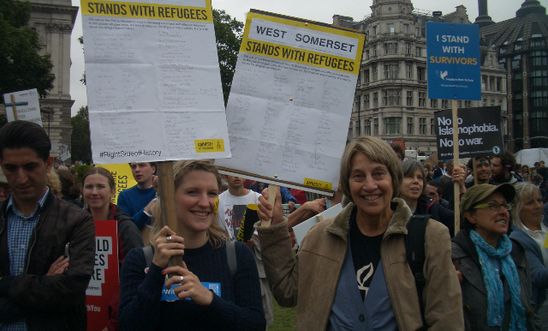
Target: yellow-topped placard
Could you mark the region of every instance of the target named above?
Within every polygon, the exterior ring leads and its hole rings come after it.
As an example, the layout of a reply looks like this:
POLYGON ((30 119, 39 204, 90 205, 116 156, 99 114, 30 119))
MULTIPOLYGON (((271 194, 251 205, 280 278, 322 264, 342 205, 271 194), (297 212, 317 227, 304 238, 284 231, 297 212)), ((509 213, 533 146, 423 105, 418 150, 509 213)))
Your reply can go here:
POLYGON ((213 21, 210 1, 206 1, 206 7, 176 6, 178 5, 134 2, 128 2, 104 0, 81 0, 81 9, 83 15, 139 19, 148 19, 163 20, 182 21, 209 22, 213 21))
POLYGON ((205 153, 224 152, 225 150, 224 140, 222 139, 200 139, 194 141, 196 154, 197 153, 205 153))
POLYGON ((333 187, 331 183, 329 182, 324 181, 316 179, 308 178, 304 178, 304 185, 307 186, 323 190, 333 190, 333 187))

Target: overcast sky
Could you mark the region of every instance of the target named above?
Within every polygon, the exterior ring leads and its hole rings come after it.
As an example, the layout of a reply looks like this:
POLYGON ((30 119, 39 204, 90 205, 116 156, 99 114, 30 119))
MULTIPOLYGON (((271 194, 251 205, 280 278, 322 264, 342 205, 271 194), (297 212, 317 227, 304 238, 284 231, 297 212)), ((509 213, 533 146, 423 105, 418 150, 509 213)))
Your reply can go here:
MULTIPOLYGON (((370 15, 372 0, 337 0, 331 1, 319 0, 212 0, 213 8, 225 10, 230 15, 244 22, 246 14, 250 8, 268 11, 326 23, 332 23, 332 16, 336 14, 353 17, 356 21, 370 15)), ((85 87, 80 81, 84 71, 84 62, 82 48, 77 39, 82 33, 81 16, 79 12, 72 34, 71 58, 72 62, 71 73, 71 96, 76 101, 72 108, 72 114, 75 115, 79 108, 87 104, 85 87)), ((462 4, 466 7, 470 20, 474 21, 478 14, 477 0, 441 0, 434 9, 432 6, 433 0, 412 0, 415 9, 431 11, 440 10, 444 14, 455 11, 455 7, 462 4)), ((497 22, 515 17, 515 13, 525 0, 488 0, 488 12, 492 19, 497 22)), ((539 0, 544 7, 548 7, 548 0, 539 0)), ((72 0, 73 6, 80 6, 79 0, 72 0)))

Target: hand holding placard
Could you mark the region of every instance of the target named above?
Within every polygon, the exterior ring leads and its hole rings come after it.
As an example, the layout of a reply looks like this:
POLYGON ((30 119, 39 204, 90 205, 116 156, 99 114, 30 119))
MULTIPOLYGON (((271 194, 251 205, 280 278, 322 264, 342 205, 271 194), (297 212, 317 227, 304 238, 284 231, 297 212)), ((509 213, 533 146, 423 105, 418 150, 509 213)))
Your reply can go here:
POLYGON ((263 190, 261 198, 259 196, 258 213, 259 217, 261 220, 261 227, 268 227, 272 224, 277 224, 283 222, 283 216, 281 202, 281 195, 280 191, 279 186, 275 185, 270 185, 269 187, 263 190))

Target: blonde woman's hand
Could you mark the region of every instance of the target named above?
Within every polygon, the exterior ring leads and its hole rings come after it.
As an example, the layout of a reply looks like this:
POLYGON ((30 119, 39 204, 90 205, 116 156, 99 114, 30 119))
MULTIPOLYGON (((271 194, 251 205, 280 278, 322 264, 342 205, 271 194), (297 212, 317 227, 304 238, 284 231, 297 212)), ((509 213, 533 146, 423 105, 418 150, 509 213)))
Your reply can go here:
POLYGON ((197 276, 190 271, 184 266, 172 266, 164 269, 162 273, 171 275, 172 276, 165 281, 166 288, 170 288, 175 284, 179 284, 179 286, 173 289, 178 298, 182 299, 191 298, 197 305, 207 306, 211 304, 214 295, 213 292, 203 286, 197 276))
POLYGON ((184 238, 180 236, 176 235, 176 233, 167 226, 164 226, 155 236, 153 241, 154 243, 154 253, 152 261, 155 265, 161 268, 165 268, 168 264, 171 257, 176 256, 182 256, 184 253, 184 238))

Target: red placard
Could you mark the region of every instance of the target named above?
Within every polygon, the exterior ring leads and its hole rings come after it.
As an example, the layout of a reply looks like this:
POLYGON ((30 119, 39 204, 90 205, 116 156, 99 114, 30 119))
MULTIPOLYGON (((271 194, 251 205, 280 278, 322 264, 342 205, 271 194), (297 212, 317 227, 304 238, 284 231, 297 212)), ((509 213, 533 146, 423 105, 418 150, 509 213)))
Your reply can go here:
POLYGON ((117 231, 117 221, 96 221, 96 250, 94 271, 86 292, 87 322, 87 331, 100 331, 107 328, 109 317, 109 305, 114 303, 118 305, 119 287, 120 289, 119 277, 118 240, 117 231))

